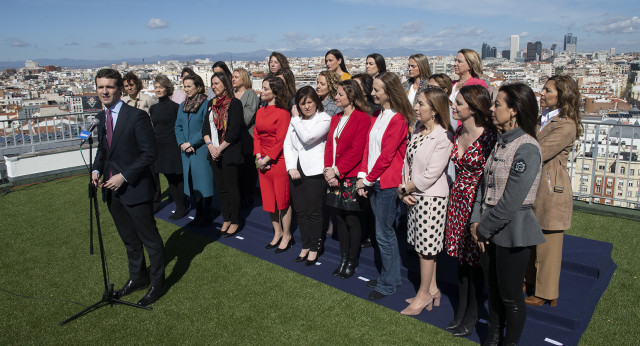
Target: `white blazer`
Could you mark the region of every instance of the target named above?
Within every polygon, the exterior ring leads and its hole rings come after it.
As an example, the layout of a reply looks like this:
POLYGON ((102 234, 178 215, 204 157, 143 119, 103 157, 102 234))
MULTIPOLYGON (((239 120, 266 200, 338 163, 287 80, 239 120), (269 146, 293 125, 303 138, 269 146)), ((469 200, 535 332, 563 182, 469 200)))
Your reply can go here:
POLYGON ((331 118, 326 112, 317 112, 308 119, 304 120, 300 117, 292 117, 284 143, 283 150, 287 172, 292 169, 297 169, 298 159, 304 175, 309 176, 322 174, 324 167, 324 154, 328 131, 330 127, 331 118))

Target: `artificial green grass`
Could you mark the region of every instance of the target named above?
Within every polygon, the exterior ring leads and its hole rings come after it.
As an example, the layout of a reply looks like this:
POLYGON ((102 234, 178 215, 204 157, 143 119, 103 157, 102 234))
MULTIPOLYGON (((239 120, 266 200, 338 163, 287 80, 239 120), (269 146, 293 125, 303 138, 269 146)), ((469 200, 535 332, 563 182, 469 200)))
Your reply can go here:
MULTIPOLYGON (((61 327, 57 323, 84 308, 74 302, 90 305, 100 299, 103 290, 99 256, 88 256, 88 204, 86 194, 87 177, 83 176, 15 189, 0 198, 0 215, 4 216, 0 239, 0 343, 9 344, 311 344, 472 344, 467 340, 453 338, 450 333, 315 281, 160 220, 157 225, 166 245, 168 293, 154 305, 154 311, 145 311, 125 306, 103 307, 61 327)), ((105 205, 100 203, 101 219, 111 279, 118 289, 128 278, 125 251, 105 205)), ((135 303, 145 292, 141 291, 124 298, 135 303)))
MULTIPOLYGON (((124 306, 103 307, 61 327, 57 323, 83 309, 75 301, 87 306, 100 299, 103 290, 99 256, 88 256, 88 203, 86 195, 87 175, 14 189, 8 194, 0 197, 0 214, 3 218, 0 239, 0 344, 244 344, 424 344, 447 345, 472 344, 468 340, 451 337, 450 333, 282 268, 160 220, 158 226, 166 246, 168 293, 154 305, 153 312, 124 306)), ((585 344, 636 344, 638 339, 637 323, 640 319, 638 276, 640 261, 636 253, 639 243, 637 233, 639 222, 574 212, 574 225, 570 234, 614 243, 613 257, 618 267, 581 342, 585 344)), ((106 205, 100 203, 101 219, 111 279, 118 289, 128 277, 124 247, 116 232, 106 205)), ((141 290, 124 299, 135 302, 145 293, 141 290)))

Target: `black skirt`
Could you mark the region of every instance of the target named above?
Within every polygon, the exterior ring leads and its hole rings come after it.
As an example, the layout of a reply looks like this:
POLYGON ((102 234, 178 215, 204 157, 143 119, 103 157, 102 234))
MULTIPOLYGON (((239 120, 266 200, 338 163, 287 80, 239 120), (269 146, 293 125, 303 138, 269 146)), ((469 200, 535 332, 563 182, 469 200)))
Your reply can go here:
POLYGON ((334 187, 328 186, 327 190, 326 203, 327 206, 344 210, 355 211, 361 211, 366 203, 366 199, 359 195, 356 188, 357 177, 353 177, 349 178, 340 179, 338 187, 334 187))

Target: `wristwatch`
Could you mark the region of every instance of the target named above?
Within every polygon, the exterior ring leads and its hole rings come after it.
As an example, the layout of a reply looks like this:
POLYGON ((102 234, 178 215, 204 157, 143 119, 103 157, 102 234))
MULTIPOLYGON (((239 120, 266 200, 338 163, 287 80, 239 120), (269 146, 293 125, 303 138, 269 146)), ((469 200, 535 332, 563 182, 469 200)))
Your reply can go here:
POLYGON ((403 195, 407 195, 406 187, 404 183, 401 187, 401 192, 403 195))

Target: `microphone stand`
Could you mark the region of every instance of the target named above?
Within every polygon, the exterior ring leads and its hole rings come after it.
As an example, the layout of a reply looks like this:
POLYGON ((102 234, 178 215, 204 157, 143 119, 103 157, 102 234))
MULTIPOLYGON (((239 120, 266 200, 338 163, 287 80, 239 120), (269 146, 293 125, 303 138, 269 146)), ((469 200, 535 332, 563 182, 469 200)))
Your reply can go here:
POLYGON ((98 204, 97 189, 91 180, 93 168, 93 137, 90 135, 88 139, 89 145, 89 183, 88 188, 90 219, 90 254, 93 254, 93 216, 95 213, 96 225, 100 254, 104 286, 104 291, 101 300, 86 308, 58 324, 61 326, 94 310, 106 305, 112 305, 117 304, 126 305, 147 310, 152 310, 152 307, 145 307, 129 302, 117 299, 114 296, 113 283, 109 283, 107 271, 107 263, 104 249, 98 204))

